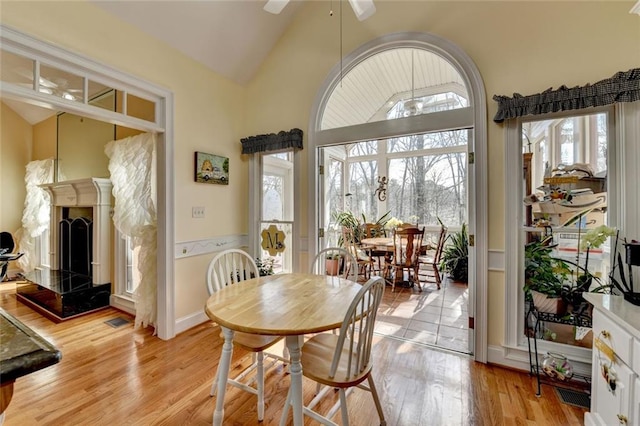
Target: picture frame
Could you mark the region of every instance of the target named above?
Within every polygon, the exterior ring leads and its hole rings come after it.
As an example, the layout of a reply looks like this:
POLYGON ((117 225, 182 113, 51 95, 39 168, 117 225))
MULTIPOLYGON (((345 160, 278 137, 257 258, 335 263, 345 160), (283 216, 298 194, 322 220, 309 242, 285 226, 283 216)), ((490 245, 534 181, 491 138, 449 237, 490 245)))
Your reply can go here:
POLYGON ((228 185, 229 181, 229 159, 230 158, 202 152, 195 152, 194 165, 194 178, 195 182, 202 183, 228 185))

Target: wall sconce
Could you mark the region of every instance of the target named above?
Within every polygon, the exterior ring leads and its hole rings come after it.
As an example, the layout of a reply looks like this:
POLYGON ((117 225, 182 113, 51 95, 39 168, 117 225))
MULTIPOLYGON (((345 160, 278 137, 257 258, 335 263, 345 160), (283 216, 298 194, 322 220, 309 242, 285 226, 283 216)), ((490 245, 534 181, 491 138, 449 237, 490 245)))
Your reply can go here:
POLYGON ((381 201, 385 201, 386 199, 386 194, 387 178, 384 176, 380 177, 379 175, 378 180, 379 187, 378 185, 378 187, 375 191, 380 202, 381 201))

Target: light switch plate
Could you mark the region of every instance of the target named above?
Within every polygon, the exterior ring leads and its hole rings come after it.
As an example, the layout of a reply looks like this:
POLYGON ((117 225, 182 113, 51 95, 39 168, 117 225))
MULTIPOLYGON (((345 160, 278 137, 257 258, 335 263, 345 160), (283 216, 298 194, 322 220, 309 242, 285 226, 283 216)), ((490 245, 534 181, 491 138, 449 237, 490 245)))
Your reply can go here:
POLYGON ((203 206, 195 206, 193 207, 192 208, 192 218, 204 218, 205 216, 205 207, 203 206))

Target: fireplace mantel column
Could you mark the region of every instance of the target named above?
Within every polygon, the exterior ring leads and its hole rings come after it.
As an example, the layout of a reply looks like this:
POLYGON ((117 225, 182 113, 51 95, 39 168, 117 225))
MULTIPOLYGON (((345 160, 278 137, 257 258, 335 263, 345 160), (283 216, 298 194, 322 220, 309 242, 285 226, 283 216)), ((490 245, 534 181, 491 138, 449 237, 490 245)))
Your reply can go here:
POLYGON ((92 207, 93 237, 92 280, 93 284, 105 284, 111 282, 111 219, 110 215, 111 205, 111 194, 112 184, 108 178, 89 178, 39 185, 51 195, 50 251, 51 269, 58 270, 59 266, 58 242, 59 238, 58 224, 63 218, 63 207, 92 207))

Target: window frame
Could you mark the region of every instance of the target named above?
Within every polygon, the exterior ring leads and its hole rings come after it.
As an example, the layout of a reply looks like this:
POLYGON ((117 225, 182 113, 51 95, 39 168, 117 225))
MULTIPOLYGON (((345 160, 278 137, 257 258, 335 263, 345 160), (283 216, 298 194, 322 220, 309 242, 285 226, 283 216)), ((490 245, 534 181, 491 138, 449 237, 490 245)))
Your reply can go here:
MULTIPOLYGON (((621 178, 613 160, 618 158, 618 148, 616 143, 619 123, 619 114, 613 106, 566 111, 541 115, 531 115, 505 120, 505 297, 505 327, 504 332, 505 360, 520 361, 528 349, 523 323, 525 317, 524 294, 522 290, 524 275, 524 232, 523 185, 513 184, 514 180, 522 178, 522 124, 531 121, 538 121, 595 114, 604 112, 608 114, 608 132, 609 146, 607 158, 608 206, 615 206, 615 194, 618 190, 617 183, 621 178), (512 232, 515 228, 519 232, 512 232)), ((540 340, 538 344, 540 354, 550 350, 560 351, 577 364, 575 370, 590 376, 591 349, 540 340)), ((619 226, 620 211, 614 208, 608 208, 608 226, 619 226)))

